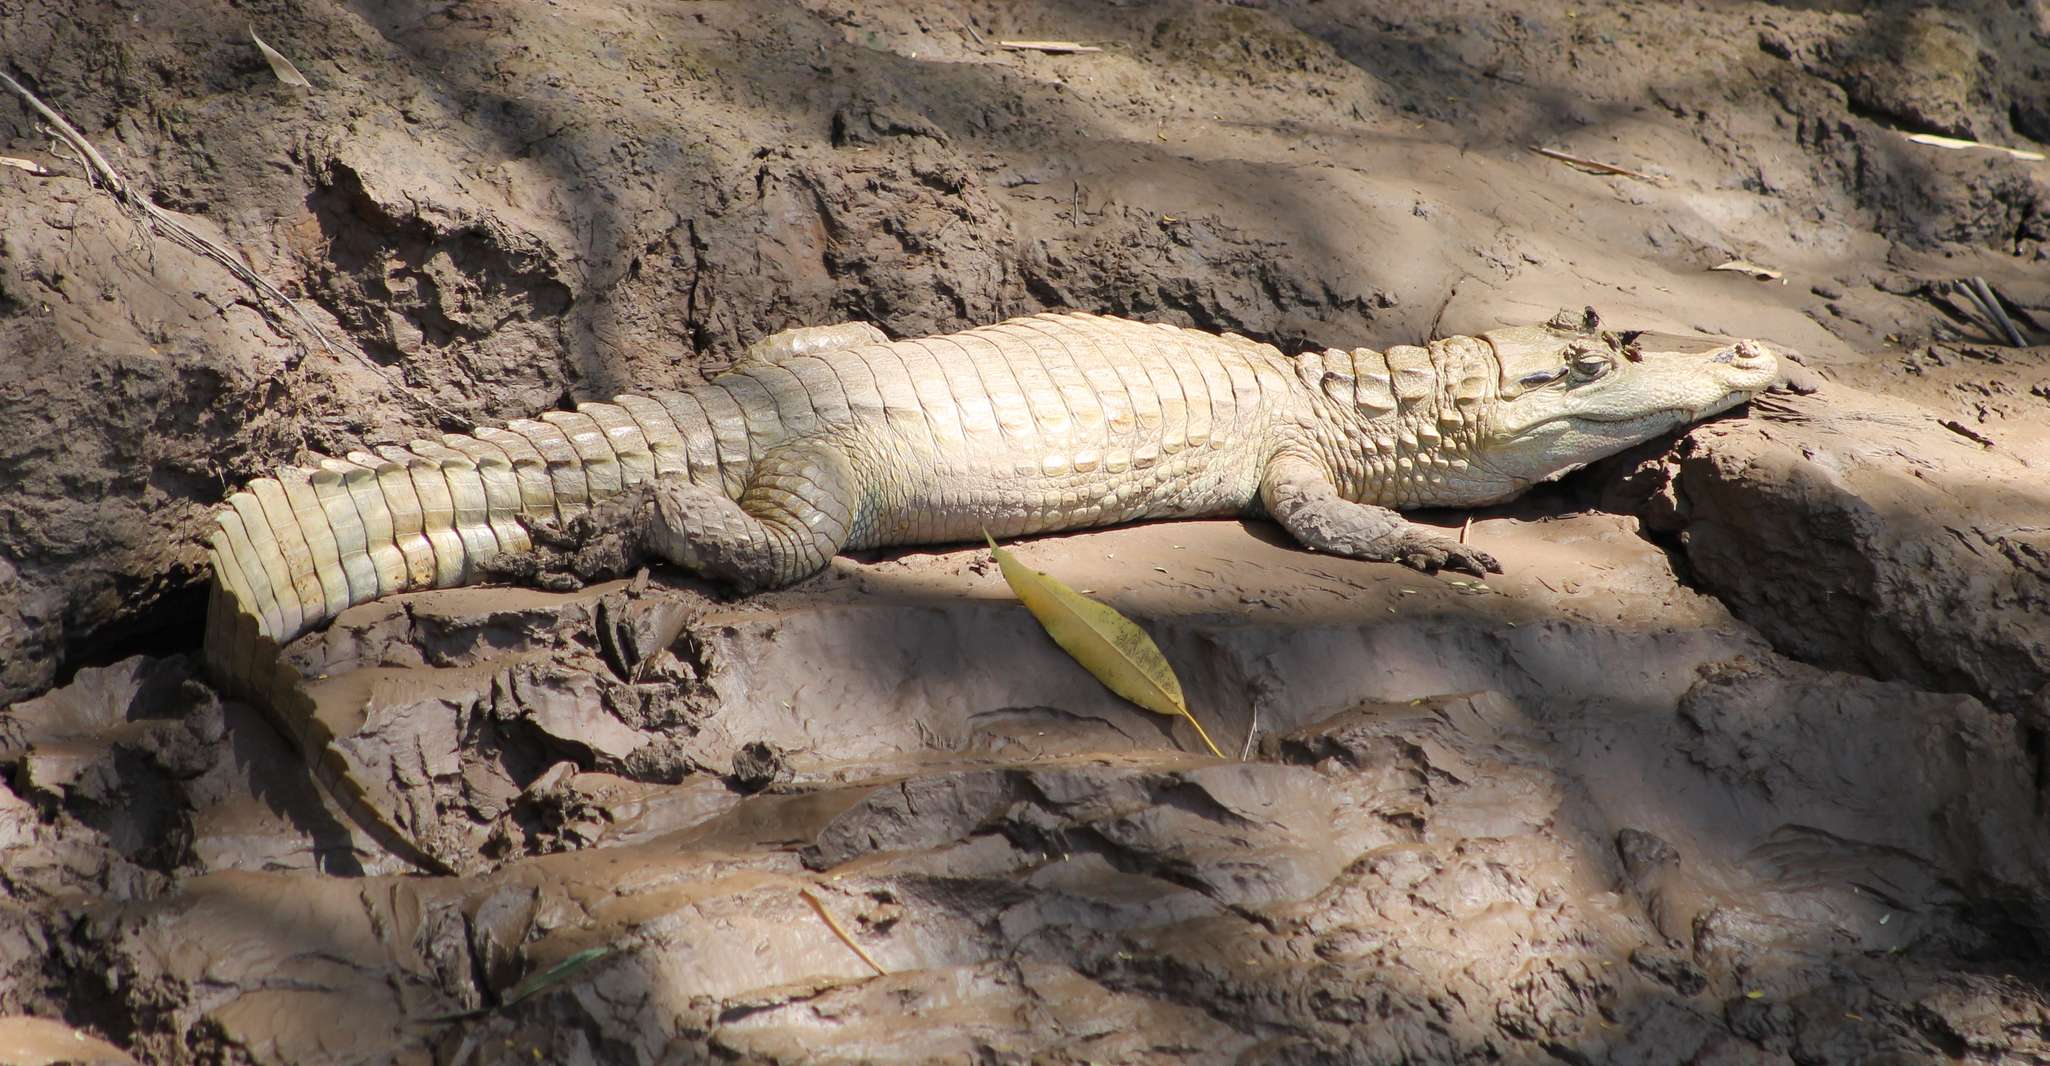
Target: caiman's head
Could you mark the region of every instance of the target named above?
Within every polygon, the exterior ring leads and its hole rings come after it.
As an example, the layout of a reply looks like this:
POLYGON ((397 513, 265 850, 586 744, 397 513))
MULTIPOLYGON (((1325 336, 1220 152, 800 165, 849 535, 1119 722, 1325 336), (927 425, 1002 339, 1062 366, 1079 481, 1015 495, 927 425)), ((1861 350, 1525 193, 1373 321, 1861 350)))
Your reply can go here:
POLYGON ((1484 406, 1477 428, 1474 465, 1525 484, 1552 478, 1638 443, 1741 404, 1773 383, 1779 373, 1776 356, 1753 340, 1722 343, 1707 339, 1602 330, 1592 307, 1580 314, 1563 312, 1544 326, 1508 328, 1482 334, 1500 364, 1495 402, 1484 406))

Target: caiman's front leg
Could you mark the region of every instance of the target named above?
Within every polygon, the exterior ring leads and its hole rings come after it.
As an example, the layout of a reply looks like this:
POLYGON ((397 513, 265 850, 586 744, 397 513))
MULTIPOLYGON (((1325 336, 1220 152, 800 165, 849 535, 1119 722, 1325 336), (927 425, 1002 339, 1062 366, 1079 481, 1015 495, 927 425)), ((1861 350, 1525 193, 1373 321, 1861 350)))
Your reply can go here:
POLYGON ((1261 486, 1262 499, 1269 514, 1307 548, 1370 561, 1396 562, 1427 572, 1443 568, 1484 576, 1502 569, 1492 556, 1408 521, 1393 510, 1343 499, 1322 464, 1304 455, 1284 454, 1269 462, 1261 486))

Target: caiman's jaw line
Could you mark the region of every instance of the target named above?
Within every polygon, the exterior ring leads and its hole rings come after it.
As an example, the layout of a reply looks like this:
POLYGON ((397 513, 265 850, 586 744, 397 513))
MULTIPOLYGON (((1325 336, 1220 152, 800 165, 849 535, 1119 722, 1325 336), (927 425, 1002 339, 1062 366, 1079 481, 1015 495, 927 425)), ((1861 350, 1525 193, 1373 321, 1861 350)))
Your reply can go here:
POLYGON ((1563 416, 1568 419, 1576 419, 1592 423, 1617 426, 1651 422, 1662 419, 1673 419, 1676 424, 1689 424, 1720 414, 1749 401, 1756 392, 1743 390, 1732 390, 1719 400, 1699 407, 1675 406, 1656 410, 1643 415, 1613 418, 1600 417, 1594 414, 1563 416))

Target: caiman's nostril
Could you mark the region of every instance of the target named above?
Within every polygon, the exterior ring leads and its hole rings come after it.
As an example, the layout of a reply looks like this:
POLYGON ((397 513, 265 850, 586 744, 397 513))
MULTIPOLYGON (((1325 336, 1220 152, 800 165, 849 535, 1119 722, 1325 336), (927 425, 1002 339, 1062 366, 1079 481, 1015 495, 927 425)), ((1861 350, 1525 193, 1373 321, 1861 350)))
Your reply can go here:
POLYGON ((1773 359, 1770 351, 1753 341, 1743 340, 1731 347, 1718 352, 1713 356, 1711 361, 1718 364, 1757 365, 1773 359))

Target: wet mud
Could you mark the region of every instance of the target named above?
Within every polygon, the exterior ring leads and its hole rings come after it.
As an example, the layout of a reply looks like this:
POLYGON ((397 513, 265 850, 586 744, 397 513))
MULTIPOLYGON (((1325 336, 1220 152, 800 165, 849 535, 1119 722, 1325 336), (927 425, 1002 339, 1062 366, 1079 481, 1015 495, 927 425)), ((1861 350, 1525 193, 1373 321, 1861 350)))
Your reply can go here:
POLYGON ((20 112, 0 106, 0 152, 55 171, 0 167, 1 423, 0 574, 0 1050, 22 1061, 259 1062, 2020 1062, 2050 1060, 2050 353, 2003 343, 1948 285, 1983 276, 2030 342, 2050 341, 2050 189, 2042 163, 1907 141, 1926 132, 2043 150, 2050 22, 2015 5, 1634 5, 598 3, 0 8, 0 60, 188 224, 232 246, 374 364, 294 343, 223 270, 139 232, 20 112), (568 592, 488 586, 364 604, 287 650, 344 763, 387 817, 453 874, 422 876, 338 809, 265 711, 218 693, 198 666, 200 530, 228 487, 282 462, 715 372, 744 343, 788 326, 862 318, 902 336, 1063 306, 1243 332, 1280 344, 1388 344, 1533 320, 1586 303, 1631 326, 1764 337, 1801 360, 1791 388, 1486 512, 1426 516, 1504 561, 1487 583, 1306 554, 1261 522, 1177 523, 1026 541, 1019 556, 1139 618, 1175 666, 1205 727, 1241 761, 1208 758, 1186 728, 1115 700, 1046 641, 980 550, 931 548, 846 558, 797 588, 741 599, 661 569, 568 592), (281 87, 242 33, 251 21, 315 83, 281 87), (1102 46, 1075 56, 1003 49, 998 41, 1056 38, 1102 46), (1527 150, 1535 143, 1640 174, 1589 174, 1527 150), (1782 281, 1707 269, 1732 258, 1784 270, 1782 281))

